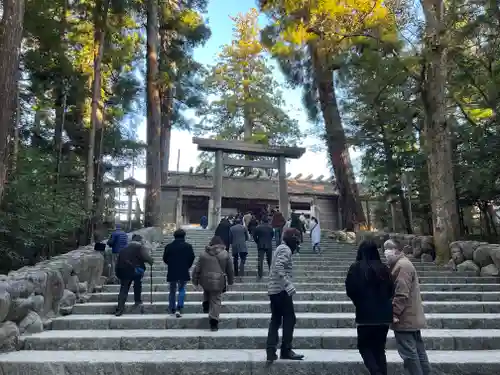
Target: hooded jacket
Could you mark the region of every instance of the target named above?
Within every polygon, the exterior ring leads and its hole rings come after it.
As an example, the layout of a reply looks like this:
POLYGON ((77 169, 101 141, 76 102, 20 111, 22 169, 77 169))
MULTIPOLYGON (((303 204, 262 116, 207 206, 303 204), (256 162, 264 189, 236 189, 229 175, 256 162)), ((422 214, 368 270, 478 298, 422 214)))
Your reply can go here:
POLYGON ((204 251, 199 256, 192 274, 192 282, 194 286, 201 285, 205 291, 213 293, 222 293, 226 286, 226 281, 228 285, 232 285, 234 281, 234 272, 232 263, 226 250, 224 245, 216 245, 212 246, 207 246, 204 251))

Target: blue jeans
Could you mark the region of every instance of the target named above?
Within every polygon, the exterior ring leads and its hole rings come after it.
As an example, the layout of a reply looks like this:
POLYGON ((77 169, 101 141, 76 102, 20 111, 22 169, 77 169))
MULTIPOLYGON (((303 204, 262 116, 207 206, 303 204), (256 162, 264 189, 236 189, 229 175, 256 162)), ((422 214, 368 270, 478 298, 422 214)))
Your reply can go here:
POLYGON ((169 308, 170 312, 174 312, 177 310, 181 310, 184 306, 184 301, 186 292, 185 288, 186 284, 186 281, 177 281, 173 282, 170 282, 169 299, 169 308), (176 297, 177 287, 179 291, 177 302, 177 307, 176 304, 176 297))

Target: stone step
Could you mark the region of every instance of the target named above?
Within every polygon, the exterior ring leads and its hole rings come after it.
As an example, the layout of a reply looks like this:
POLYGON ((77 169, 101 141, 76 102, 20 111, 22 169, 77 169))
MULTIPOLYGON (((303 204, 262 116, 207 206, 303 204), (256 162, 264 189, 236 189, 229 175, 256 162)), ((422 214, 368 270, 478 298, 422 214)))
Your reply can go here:
MULTIPOLYGON (((430 292, 426 291, 420 293, 424 301, 500 301, 500 290, 497 292, 446 292, 436 291, 430 292)), ((344 291, 308 291, 310 292, 299 291, 294 296, 294 300, 298 301, 302 300, 321 301, 350 301, 344 291)), ((269 297, 266 290, 260 291, 230 291, 224 294, 223 301, 229 301, 262 300, 269 297)), ((106 292, 93 294, 90 300, 92 302, 116 302, 117 298, 117 293, 106 292)), ((201 301, 203 297, 203 292, 199 291, 188 291, 186 297, 186 301, 201 301)), ((153 301, 168 301, 169 292, 153 292, 153 301)), ((145 303, 150 301, 150 293, 142 292, 142 299, 145 303)), ((128 296, 128 301, 133 302, 133 292, 131 291, 128 296)))
MULTIPOLYGON (((137 330, 111 330, 49 331, 24 337, 22 341, 24 350, 47 350, 51 351, 64 350, 164 350, 209 349, 266 349, 267 329, 261 329, 226 329, 215 332, 198 329, 177 329, 157 330, 153 329, 137 330)), ((461 330, 427 329, 421 331, 427 350, 500 350, 500 329, 487 330, 469 329, 461 330)), ((357 345, 357 329, 349 328, 341 329, 294 329, 294 346, 303 349, 355 349, 357 345)), ((389 331, 386 349, 391 350, 397 349, 393 331, 389 331)))
MULTIPOLYGON (((293 255, 293 262, 300 260, 306 262, 310 261, 327 260, 334 262, 341 263, 347 263, 352 264, 355 260, 355 255, 349 255, 334 255, 326 257, 318 258, 315 259, 307 257, 307 258, 303 255, 297 256, 293 255)), ((156 262, 163 262, 163 255, 158 254, 153 254, 153 260, 156 262)), ((249 251, 247 257, 257 259, 257 251, 249 251)), ((199 252, 195 252, 195 256, 199 254, 199 252)))
MULTIPOLYGON (((340 271, 347 272, 347 271, 352 263, 342 264, 332 262, 331 264, 321 263, 301 263, 293 262, 293 268, 294 272, 309 271, 323 271, 321 272, 340 271)), ((414 266, 419 274, 424 271, 430 271, 449 272, 459 276, 465 275, 469 275, 470 273, 459 272, 450 270, 445 268, 441 268, 431 263, 432 264, 415 263, 414 266)), ((162 262, 156 262, 153 266, 153 272, 167 272, 167 266, 162 262)), ((250 269, 257 269, 258 266, 256 261, 250 258, 245 264, 245 268, 250 269)), ((267 269, 267 264, 264 260, 264 269, 267 269)), ((148 271, 149 273, 149 266, 148 271)))
MULTIPOLYGON (((318 277, 346 277, 348 269, 340 270, 316 270, 312 269, 306 270, 294 267, 293 274, 294 272, 294 278, 299 277, 313 276, 318 277)), ((419 277, 434 277, 445 276, 449 277, 458 275, 456 272, 449 270, 423 270, 418 273, 419 277)), ((245 264, 245 276, 257 276, 257 265, 252 266, 245 264)), ((153 269, 153 279, 159 278, 166 278, 166 270, 153 269)), ((476 276, 476 273, 462 272, 459 275, 464 277, 472 276, 476 276)), ((268 274, 267 269, 267 263, 264 266, 264 275, 266 278, 268 274)), ((147 272, 147 276, 149 276, 151 272, 147 272)))
MULTIPOLYGON (((433 283, 462 283, 460 282, 481 284, 482 283, 495 283, 499 282, 499 277, 473 277, 467 276, 463 277, 457 276, 459 274, 454 274, 455 276, 435 276, 429 277, 427 276, 419 277, 420 284, 433 283)), ((293 282, 314 282, 337 283, 345 282, 345 276, 303 276, 299 274, 299 275, 293 278, 293 282)), ((245 276, 241 279, 243 283, 251 283, 256 281, 256 276, 245 276)), ((159 284, 165 282, 165 277, 152 277, 153 284, 159 284)), ((143 279, 144 284, 150 284, 149 270, 143 279)))
MULTIPOLYGON (((333 247, 329 246, 321 247, 322 252, 319 254, 312 252, 312 246, 308 245, 306 246, 301 246, 299 253, 294 253, 294 256, 319 257, 331 257, 335 255, 346 256, 351 256, 355 257, 358 252, 354 249, 341 249, 337 247, 333 247)), ((251 244, 247 243, 247 249, 251 252, 257 252, 257 248, 255 244, 251 244)), ((155 253, 163 253, 165 247, 157 247, 151 251, 155 253)), ((195 252, 201 252, 205 250, 205 246, 198 246, 194 245, 195 252)), ((273 252, 275 249, 273 246, 273 252)), ((381 256, 384 253, 380 253, 381 256)))
MULTIPOLYGON (((428 283, 420 285, 421 291, 459 291, 478 292, 489 291, 500 291, 500 283, 483 284, 463 283, 465 279, 460 283, 453 284, 445 283, 428 283)), ((344 281, 337 283, 331 283, 327 284, 323 282, 305 283, 296 281, 294 284, 298 291, 345 291, 345 285, 344 281)), ((267 282, 256 282, 254 278, 254 282, 246 283, 238 283, 230 287, 231 291, 267 291, 267 282)), ((169 291, 169 286, 166 282, 153 285, 153 291, 161 292, 165 292, 169 291)), ((103 292, 118 293, 120 285, 104 285, 103 292)), ((150 284, 147 283, 143 285, 143 292, 150 292, 150 284)), ((190 282, 187 286, 187 291, 192 291, 197 290, 190 282)))
MULTIPOLYGON (((278 360, 270 368, 265 365, 265 350, 210 350, 130 351, 22 351, 5 354, 0 357, 0 373, 11 375, 41 374, 46 375, 94 374, 110 374, 187 375, 197 374, 210 375, 268 375, 292 373, 308 375, 319 374, 341 375, 354 374, 365 374, 366 370, 357 350, 302 350, 298 349, 306 358, 302 361, 288 361, 278 360)), ((500 372, 500 351, 429 351, 428 355, 435 372, 442 374, 465 375, 491 375, 500 372)), ((403 374, 402 361, 396 351, 387 351, 388 375, 403 374)))
MULTIPOLYGON (((423 304, 425 313, 500 313, 500 302, 496 301, 425 301, 423 304)), ((304 312, 333 313, 340 312, 354 312, 355 308, 351 301, 302 301, 294 301, 295 312, 304 312)), ((222 301, 221 311, 225 313, 270 313, 270 306, 268 298, 261 300, 229 301, 222 301)), ((110 314, 114 312, 116 307, 116 302, 87 302, 89 303, 75 305, 73 309, 73 314, 110 314)), ((168 303, 165 301, 156 301, 152 304, 148 303, 143 305, 144 314, 158 314, 168 311, 168 303)), ((201 312, 201 303, 198 301, 186 301, 184 308, 184 313, 196 313, 201 312)), ((125 312, 132 312, 136 310, 131 303, 126 305, 125 312)))
MULTIPOLYGON (((184 314, 180 319, 166 313, 160 314, 126 314, 120 317, 116 317, 112 314, 78 315, 72 315, 55 318, 50 325, 52 330, 77 330, 138 329, 208 329, 207 314, 184 314)), ((498 329, 500 325, 500 314, 473 313, 427 313, 426 318, 428 328, 443 329, 498 329)), ((304 329, 319 328, 323 329, 340 328, 355 328, 354 313, 297 313, 297 329, 304 329)), ((250 328, 268 328, 270 313, 221 313, 219 327, 223 329, 250 328)))
MULTIPOLYGON (((302 244, 300 248, 299 253, 294 253, 294 255, 321 256, 327 257, 333 255, 337 254, 346 255, 351 255, 356 256, 358 250, 354 248, 346 248, 337 246, 327 245, 321 245, 321 253, 317 254, 312 251, 312 245, 308 243, 309 244, 302 244)), ((191 243, 194 249, 200 251, 204 251, 206 247, 206 244, 200 244, 202 243, 195 244, 191 243)), ((247 249, 253 251, 257 251, 257 247, 255 243, 251 242, 247 242, 247 249)), ((165 247, 165 246, 160 246, 162 245, 154 247, 153 252, 163 252, 165 247)), ((273 245, 273 250, 277 249, 273 245)), ((383 255, 383 252, 379 252, 379 254, 383 255)))
MULTIPOLYGON (((294 270, 297 269, 307 269, 328 271, 331 270, 344 270, 348 269, 353 262, 341 262, 333 260, 313 261, 300 261, 294 260, 293 263, 294 270)), ((415 268, 420 271, 421 270, 448 270, 448 269, 440 267, 433 263, 425 262, 421 262, 419 261, 414 263, 415 268)), ((253 254, 247 258, 246 265, 253 267, 257 267, 257 256, 253 254)), ((166 269, 166 266, 163 262, 163 260, 155 262, 153 268, 166 269)))

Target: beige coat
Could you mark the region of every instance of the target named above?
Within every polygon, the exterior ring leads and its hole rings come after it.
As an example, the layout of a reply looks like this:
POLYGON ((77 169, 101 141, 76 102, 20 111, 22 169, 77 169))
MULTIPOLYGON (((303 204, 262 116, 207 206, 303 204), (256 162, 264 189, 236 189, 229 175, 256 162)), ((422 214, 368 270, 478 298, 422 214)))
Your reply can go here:
POLYGON ((211 293, 222 293, 226 286, 226 283, 232 285, 234 281, 234 273, 233 266, 227 251, 225 249, 225 245, 216 245, 214 246, 207 246, 204 252, 202 252, 199 256, 192 274, 192 283, 196 286, 201 285, 204 290, 211 293))
POLYGON ((399 319, 399 322, 392 325, 392 329, 396 331, 409 331, 418 330, 425 328, 426 322, 422 302, 418 277, 415 267, 407 257, 402 254, 400 256, 391 268, 391 272, 395 287, 395 291, 393 301, 393 316, 399 319))

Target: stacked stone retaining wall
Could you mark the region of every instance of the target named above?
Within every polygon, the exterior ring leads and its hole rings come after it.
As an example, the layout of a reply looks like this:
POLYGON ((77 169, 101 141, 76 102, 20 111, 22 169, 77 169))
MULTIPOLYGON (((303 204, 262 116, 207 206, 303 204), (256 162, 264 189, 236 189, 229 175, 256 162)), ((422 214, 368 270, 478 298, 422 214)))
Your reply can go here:
MULTIPOLYGON (((493 244, 485 242, 475 241, 454 241, 450 245, 451 258, 446 267, 453 270, 466 272, 480 276, 499 276, 500 264, 500 244, 493 244)), ((434 261, 435 257, 435 250, 432 236, 422 236, 396 233, 374 232, 361 231, 356 234, 356 239, 357 243, 367 239, 374 240, 380 247, 387 239, 396 239, 401 243, 404 249, 405 253, 412 255, 415 259, 420 259, 424 262, 434 261)))
MULTIPOLYGON (((104 253, 94 251, 94 243, 41 262, 33 266, 27 266, 11 272, 7 275, 0 274, 0 351, 12 351, 20 348, 20 335, 40 332, 50 326, 52 318, 61 315, 70 315, 76 303, 85 303, 89 298, 91 293, 100 289, 107 280, 106 274, 109 274, 110 248, 104 253)), ((143 228, 129 234, 129 241, 134 233, 141 235, 146 242, 152 243, 160 241, 162 237, 161 229, 156 228, 143 228)))

